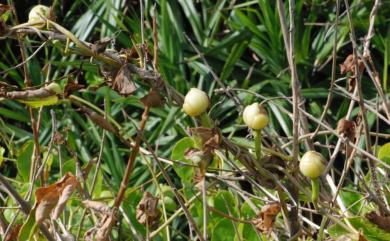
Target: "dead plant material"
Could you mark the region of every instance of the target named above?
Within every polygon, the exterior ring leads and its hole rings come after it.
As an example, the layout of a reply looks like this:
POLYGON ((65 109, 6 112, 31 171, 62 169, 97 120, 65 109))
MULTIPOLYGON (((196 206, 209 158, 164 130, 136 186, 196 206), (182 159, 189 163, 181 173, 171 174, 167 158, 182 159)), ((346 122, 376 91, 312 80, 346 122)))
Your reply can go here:
POLYGON ((18 225, 15 225, 12 229, 7 235, 7 236, 4 237, 4 241, 17 241, 18 239, 19 233, 22 226, 21 224, 16 224, 18 225))
MULTIPOLYGON (((347 120, 343 118, 344 119, 340 119, 337 126, 337 133, 340 135, 342 135, 347 138, 352 142, 355 142, 356 136, 356 125, 355 121, 353 121, 347 120)), ((343 146, 342 150, 345 151, 346 156, 349 157, 351 154, 353 149, 351 146, 342 144, 343 146)))
POLYGON ((128 65, 123 65, 118 72, 112 84, 112 88, 120 94, 124 96, 126 96, 131 95, 135 90, 136 92, 137 88, 132 78, 132 74, 130 70, 127 66, 128 65))
POLYGON ((145 225, 149 227, 153 227, 157 224, 158 224, 161 214, 160 210, 157 208, 158 202, 159 199, 155 197, 149 192, 145 192, 142 198, 137 206, 136 214, 136 218, 139 223, 145 225))
POLYGON ((109 121, 108 121, 102 116, 96 112, 82 105, 79 105, 81 111, 85 113, 95 124, 104 129, 115 134, 117 133, 117 130, 113 127, 109 121))
POLYGON ((68 199, 69 199, 73 192, 79 184, 79 183, 74 175, 70 173, 66 173, 62 179, 55 183, 46 187, 38 188, 35 192, 36 203, 35 204, 33 210, 35 210, 35 218, 37 223, 39 224, 49 217, 53 210, 53 219, 57 219, 61 214, 65 206, 68 199))
POLYGON ((0 93, 0 97, 4 97, 10 99, 27 100, 34 99, 38 99, 50 97, 57 94, 57 93, 52 90, 46 86, 38 89, 25 90, 19 91, 12 91, 8 92, 2 91, 0 93))
POLYGON ((386 231, 386 232, 390 232, 390 217, 383 216, 379 215, 374 211, 370 212, 365 215, 368 220, 372 223, 376 224, 378 227, 386 231))
POLYGON ((162 107, 164 106, 165 100, 164 99, 156 88, 152 88, 149 93, 140 99, 140 101, 145 105, 143 106, 154 107, 162 107))
POLYGON ((85 200, 82 202, 84 205, 84 206, 97 212, 101 214, 106 214, 110 212, 111 210, 105 203, 96 201, 89 200, 85 200))
POLYGON ((111 43, 112 39, 113 38, 107 37, 104 38, 97 41, 93 44, 91 45, 91 49, 94 54, 97 55, 104 52, 105 51, 107 46, 111 43))
MULTIPOLYGON (((349 54, 342 64, 340 64, 340 73, 343 75, 350 73, 352 76, 351 75, 348 79, 347 88, 349 92, 351 92, 355 89, 356 83, 356 75, 354 55, 353 54, 349 54)), ((359 73, 362 73, 364 70, 365 68, 364 63, 359 57, 358 62, 359 73)))
POLYGON ((189 130, 191 135, 194 136, 199 139, 199 141, 203 147, 202 148, 205 154, 213 153, 214 151, 215 150, 219 148, 221 143, 221 136, 220 131, 216 128, 196 127, 198 128, 190 128, 189 130))
POLYGON ((259 213, 257 218, 252 221, 255 226, 260 232, 267 233, 271 232, 274 225, 275 220, 277 216, 281 210, 281 206, 279 202, 273 202, 263 206, 263 207, 261 212, 259 213))

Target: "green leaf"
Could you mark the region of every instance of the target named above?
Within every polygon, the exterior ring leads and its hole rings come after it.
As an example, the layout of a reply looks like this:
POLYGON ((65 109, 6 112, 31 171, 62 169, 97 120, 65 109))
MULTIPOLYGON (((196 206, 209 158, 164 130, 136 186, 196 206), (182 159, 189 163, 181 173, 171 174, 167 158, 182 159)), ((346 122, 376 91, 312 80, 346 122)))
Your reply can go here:
POLYGON ((57 104, 59 102, 59 98, 55 95, 54 96, 50 96, 45 98, 29 100, 18 100, 18 101, 27 105, 33 108, 39 108, 43 106, 48 106, 57 104))
MULTIPOLYGON (((234 216, 237 217, 237 203, 235 198, 231 192, 227 191, 220 191, 215 195, 214 202, 214 208, 228 215, 234 216)), ((223 217, 213 212, 212 215, 214 217, 223 217)))
POLYGON ((16 160, 18 172, 22 179, 27 182, 29 179, 30 169, 32 157, 33 153, 34 143, 31 139, 30 141, 28 141, 20 148, 20 152, 18 153, 17 162, 16 160))
POLYGON ((233 236, 235 236, 235 230, 231 220, 226 219, 222 219, 215 227, 213 230, 212 235, 211 241, 231 241, 233 236))
MULTIPOLYGON (((189 137, 185 137, 177 142, 174 147, 172 151, 171 158, 172 160, 187 163, 192 165, 192 161, 186 160, 184 156, 186 150, 194 146, 193 140, 189 137)), ((176 162, 172 165, 175 171, 184 183, 185 182, 191 182, 193 175, 193 167, 189 166, 185 166, 177 163, 176 162)))
POLYGON ((340 193, 341 199, 342 197, 343 202, 346 206, 348 210, 351 210, 354 214, 358 214, 359 211, 361 211, 361 208, 364 202, 363 202, 364 200, 363 195, 357 194, 356 192, 352 192, 341 190, 340 193))
MULTIPOLYGON (((369 241, 385 241, 390 240, 390 233, 384 231, 374 224, 370 222, 366 219, 361 217, 350 217, 352 218, 348 218, 348 220, 356 230, 361 231, 363 236, 369 241)), ((352 235, 349 232, 339 225, 337 224, 336 224, 327 229, 332 238, 336 239, 341 236, 346 235, 352 235)))
POLYGON ((378 154, 378 158, 383 161, 387 163, 388 164, 390 164, 390 143, 387 143, 385 144, 379 148, 378 154))
POLYGON ((5 149, 4 148, 0 146, 0 168, 4 160, 4 155, 5 149))
POLYGON ((33 240, 32 237, 35 233, 37 228, 37 225, 35 219, 35 208, 31 210, 26 221, 22 226, 19 233, 18 240, 19 241, 33 240))

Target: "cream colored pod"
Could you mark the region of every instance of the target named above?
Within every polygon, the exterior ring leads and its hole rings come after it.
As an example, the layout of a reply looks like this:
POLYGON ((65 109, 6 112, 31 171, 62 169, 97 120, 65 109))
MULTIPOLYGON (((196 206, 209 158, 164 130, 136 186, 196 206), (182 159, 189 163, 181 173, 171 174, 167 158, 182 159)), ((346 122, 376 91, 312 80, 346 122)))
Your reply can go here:
POLYGON ((243 112, 243 119, 245 124, 250 128, 256 130, 260 130, 262 129, 268 124, 269 120, 267 113, 263 107, 258 103, 257 102, 250 105, 246 106, 243 112))
POLYGON ((37 28, 41 28, 45 25, 43 17, 48 18, 50 17, 50 8, 44 5, 36 5, 30 10, 29 15, 28 22, 31 23, 37 23, 36 26, 37 28))
POLYGON ((322 154, 319 153, 315 151, 307 151, 302 157, 300 161, 299 167, 302 174, 307 177, 313 179, 317 178, 322 175, 325 170, 326 166, 326 161, 322 154))
POLYGON ((206 93, 199 89, 195 88, 191 88, 189 92, 186 94, 183 105, 183 109, 185 113, 193 117, 199 116, 207 110, 210 104, 209 98, 206 93))

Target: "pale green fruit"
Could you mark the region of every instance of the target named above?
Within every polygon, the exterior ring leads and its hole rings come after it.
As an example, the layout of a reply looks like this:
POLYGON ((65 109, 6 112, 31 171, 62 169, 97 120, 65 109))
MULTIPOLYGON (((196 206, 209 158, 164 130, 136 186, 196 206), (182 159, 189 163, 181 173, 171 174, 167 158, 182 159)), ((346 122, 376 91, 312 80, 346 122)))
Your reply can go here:
POLYGON ((60 85, 56 83, 52 82, 54 83, 51 83, 47 86, 44 88, 56 94, 62 94, 63 92, 63 91, 60 85))
POLYGON ((245 124, 250 128, 255 130, 259 130, 262 129, 268 124, 269 120, 267 113, 262 106, 257 103, 253 103, 253 104, 246 106, 243 112, 243 119, 245 124))
POLYGON ((183 105, 183 109, 185 113, 189 115, 194 117, 198 116, 203 113, 207 110, 210 104, 209 98, 208 97, 206 93, 196 88, 191 88, 189 92, 186 94, 183 105))
POLYGON ((325 170, 326 166, 326 161, 324 157, 319 153, 315 151, 308 151, 301 158, 299 167, 302 174, 307 177, 312 178, 317 178, 322 175, 325 170))
POLYGON ((42 28, 44 25, 44 19, 41 17, 49 18, 50 16, 50 8, 44 5, 36 5, 30 10, 28 20, 29 23, 36 22, 42 22, 42 24, 37 24, 36 28, 42 28))

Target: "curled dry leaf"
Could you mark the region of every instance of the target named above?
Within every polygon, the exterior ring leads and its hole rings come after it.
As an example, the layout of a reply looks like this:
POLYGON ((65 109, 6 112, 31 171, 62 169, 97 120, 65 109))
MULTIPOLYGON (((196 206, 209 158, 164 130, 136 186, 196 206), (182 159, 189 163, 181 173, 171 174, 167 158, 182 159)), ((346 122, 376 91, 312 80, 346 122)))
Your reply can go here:
POLYGON ((220 145, 221 141, 221 135, 218 129, 216 128, 212 128, 199 127, 195 128, 190 128, 190 134, 196 138, 199 139, 200 144, 204 147, 202 148, 205 153, 213 153, 215 149, 218 149, 220 145))
POLYGON ((337 133, 341 135, 343 134, 351 140, 353 141, 355 136, 355 130, 356 126, 354 121, 350 121, 343 118, 344 119, 339 120, 337 127, 337 133))
POLYGON ((252 221, 256 228, 261 232, 268 232, 272 231, 273 225, 277 216, 281 210, 281 207, 279 202, 273 202, 263 206, 263 207, 261 212, 259 213, 257 218, 252 221))
POLYGON ((145 192, 142 198, 137 206, 136 214, 136 218, 138 222, 149 227, 152 227, 158 224, 161 214, 160 210, 157 208, 158 202, 158 198, 154 197, 150 192, 145 192))
POLYGON ((123 65, 116 75, 116 76, 112 85, 112 88, 122 95, 127 96, 132 94, 137 88, 132 78, 131 72, 127 66, 128 65, 123 65))
POLYGON ((64 137, 60 132, 56 131, 54 134, 53 139, 53 143, 57 145, 62 145, 66 143, 66 141, 64 137))
MULTIPOLYGON (((339 135, 343 135, 353 142, 355 141, 356 129, 356 124, 354 121, 350 121, 343 118, 344 119, 339 120, 337 127, 337 132, 339 135)), ((344 148, 345 147, 347 147, 342 149, 345 150, 347 158, 348 157, 350 156, 353 149, 353 148, 348 145, 345 146, 343 143, 344 148)))
MULTIPOLYGON (((354 89, 356 85, 356 74, 354 56, 355 55, 351 54, 347 56, 347 57, 343 63, 344 64, 340 64, 340 73, 343 75, 351 72, 352 76, 348 78, 347 88, 349 92, 352 92, 354 89)), ((358 63, 359 73, 362 73, 365 67, 363 61, 360 59, 358 59, 358 63)))
POLYGON ((98 228, 96 229, 96 233, 94 241, 106 241, 110 234, 109 233, 111 230, 112 225, 115 223, 116 217, 114 213, 112 212, 108 213, 110 214, 105 214, 98 225, 98 228))
POLYGON ((5 236, 3 241, 14 241, 18 240, 18 236, 21 228, 23 226, 20 224, 16 224, 18 225, 15 225, 12 229, 7 235, 8 236, 5 236))
POLYGON ((86 166, 82 168, 82 170, 83 178, 86 179, 92 168, 97 162, 97 158, 94 158, 90 159, 86 166))
POLYGON ((102 214, 107 213, 109 213, 111 210, 106 204, 101 202, 89 200, 84 200, 83 203, 86 207, 91 209, 102 214))
MULTIPOLYGON (((343 74, 350 73, 355 74, 355 69, 354 56, 353 54, 349 54, 345 60, 344 60, 343 64, 340 64, 340 73, 343 74)), ((360 59, 358 59, 358 61, 359 71, 361 72, 363 71, 365 67, 363 61, 360 59)))
POLYGON ((66 173, 62 179, 55 183, 46 187, 38 188, 35 193, 35 204, 33 210, 35 210, 35 219, 38 224, 42 223, 46 219, 50 216, 51 211, 54 209, 53 218, 57 219, 62 212, 67 200, 68 200, 74 190, 79 184, 75 176, 70 173, 66 173))
POLYGON ((390 232, 390 217, 383 216, 379 215, 374 211, 370 212, 365 215, 367 219, 371 222, 375 224, 380 228, 388 232, 390 232))
POLYGON ((38 99, 50 97, 59 93, 56 92, 48 86, 47 86, 37 89, 26 90, 18 91, 2 92, 0 95, 6 98, 13 99, 23 100, 38 99))
POLYGON ((92 43, 91 49, 95 55, 99 54, 105 51, 106 47, 111 43, 112 39, 113 38, 106 37, 96 41, 93 45, 92 43))
POLYGON ((140 99, 140 100, 145 106, 152 107, 162 107, 164 104, 164 99, 156 88, 152 88, 149 93, 140 99))

